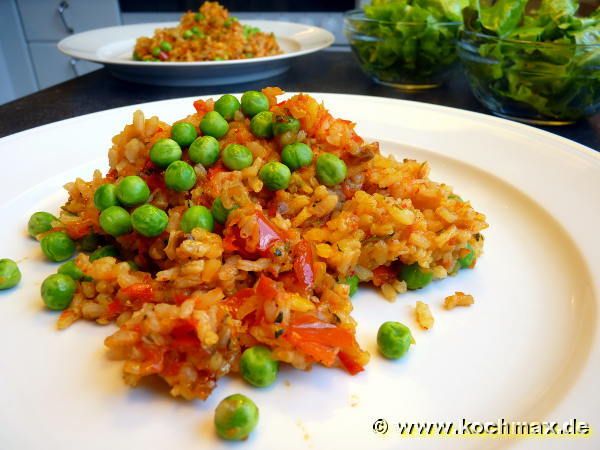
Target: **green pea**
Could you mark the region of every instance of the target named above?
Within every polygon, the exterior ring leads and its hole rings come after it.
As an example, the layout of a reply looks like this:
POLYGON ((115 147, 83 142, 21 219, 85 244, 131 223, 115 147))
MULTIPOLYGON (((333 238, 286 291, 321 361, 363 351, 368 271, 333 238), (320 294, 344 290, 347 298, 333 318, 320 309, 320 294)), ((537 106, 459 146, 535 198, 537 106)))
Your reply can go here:
POLYGON ((132 228, 130 215, 127 210, 119 206, 111 206, 100 213, 99 222, 102 229, 108 234, 112 236, 117 237, 131 232, 132 228))
POLYGON ((209 167, 215 164, 219 157, 219 143, 213 136, 203 136, 196 139, 190 146, 188 150, 189 159, 196 164, 201 164, 205 167, 209 167))
POLYGON ((475 260, 476 257, 475 252, 471 245, 467 243, 466 247, 469 251, 469 253, 462 257, 458 259, 461 268, 470 268, 473 264, 475 260))
POLYGON ((208 135, 214 137, 218 139, 226 135, 229 129, 229 125, 225 119, 216 111, 210 111, 204 115, 200 123, 200 129, 204 135, 208 135))
POLYGON ((76 283, 70 276, 58 273, 48 276, 43 282, 41 288, 41 295, 45 304, 49 309, 56 310, 63 310, 67 308, 72 301, 76 288, 76 283))
POLYGON ((227 397, 221 401, 215 410, 214 423, 217 434, 222 438, 226 440, 241 440, 246 439, 258 423, 259 417, 259 410, 253 401, 247 397, 241 394, 234 394, 227 397))
POLYGON ((263 346, 258 345, 247 349, 243 353, 240 359, 240 371, 244 379, 249 383, 257 387, 265 387, 274 383, 277 377, 278 369, 278 361, 272 358, 270 350, 263 346))
POLYGON ((98 235, 94 234, 95 233, 90 233, 82 238, 77 242, 80 250, 85 252, 89 252, 93 251, 97 249, 99 245, 99 240, 98 235))
POLYGON ((252 154, 250 150, 246 147, 240 144, 230 144, 222 151, 222 159, 225 166, 231 170, 241 170, 248 167, 252 165, 254 159, 252 154))
POLYGON ((235 114, 240 108, 240 103, 238 99, 234 96, 230 94, 225 94, 216 101, 214 105, 214 110, 227 120, 232 120, 235 114))
POLYGON ((130 267, 131 271, 139 271, 139 266, 133 261, 127 261, 127 263, 130 267))
POLYGON ((20 282, 21 278, 21 273, 15 261, 6 258, 4 259, 0 259, 0 290, 5 290, 11 288, 15 286, 20 282))
POLYGON ((57 262, 63 261, 70 258, 76 250, 74 241, 63 231, 57 231, 46 234, 40 241, 42 250, 45 256, 52 261, 57 262))
POLYGON ((132 58, 135 61, 140 61, 142 60, 138 53, 135 51, 133 51, 132 58))
POLYGON ((152 162, 157 166, 163 169, 173 162, 181 159, 182 155, 182 151, 180 145, 175 140, 168 138, 157 140, 150 150, 149 156, 152 162))
POLYGON ((115 258, 119 257, 119 250, 113 245, 108 245, 100 248, 91 253, 89 257, 89 261, 92 262, 105 257, 115 257, 115 258))
POLYGON ((211 210, 213 217, 217 222, 221 224, 225 224, 230 213, 232 211, 238 208, 236 204, 229 209, 225 208, 222 202, 220 197, 217 197, 214 201, 212 205, 211 210))
POLYGON ((299 142, 286 145, 283 149, 281 155, 282 162, 292 170, 296 170, 311 164, 313 159, 313 153, 310 147, 306 144, 299 142))
POLYGON ((255 136, 265 138, 269 138, 273 136, 273 113, 269 111, 262 111, 257 114, 251 119, 250 126, 251 131, 255 136))
POLYGON ((97 188, 94 194, 94 205, 98 210, 102 211, 112 206, 118 206, 119 204, 116 191, 117 191, 117 187, 113 184, 104 184, 97 188))
POLYGON ((230 27, 233 23, 236 20, 232 17, 228 17, 223 23, 225 27, 230 27))
POLYGON ((45 212, 36 212, 32 214, 28 222, 28 233, 31 237, 35 237, 40 234, 49 231, 53 228, 53 222, 57 222, 58 220, 56 217, 49 213, 45 212))
POLYGON ((190 30, 185 30, 182 35, 184 39, 189 39, 193 37, 193 32, 190 30))
POLYGON ((359 280, 358 276, 354 275, 350 276, 348 276, 343 282, 349 286, 349 296, 352 297, 358 290, 359 280))
POLYGON ((285 165, 276 161, 265 164, 259 171, 259 177, 267 188, 274 191, 287 188, 291 178, 291 173, 289 168, 285 165))
POLYGON ((90 281, 93 279, 85 275, 83 271, 79 268, 73 260, 65 262, 59 267, 57 272, 60 274, 66 275, 70 277, 74 280, 77 281, 81 280, 86 281, 90 281))
POLYGON ((243 113, 247 116, 252 117, 260 112, 269 110, 269 103, 268 99, 264 93, 257 91, 247 91, 242 95, 241 100, 241 106, 243 113))
POLYGON ((161 51, 160 47, 156 46, 158 47, 153 47, 151 53, 154 57, 158 57, 160 55, 161 51))
POLYGON ((213 217, 210 210, 203 206, 199 205, 190 207, 183 215, 180 223, 180 227, 184 232, 189 233, 195 228, 202 228, 211 232, 213 231, 214 223, 213 217))
POLYGON ((463 199, 459 196, 455 194, 450 194, 448 197, 448 199, 452 199, 456 200, 460 202, 463 202, 463 199))
POLYGON ((195 186, 197 179, 196 173, 193 167, 184 161, 176 161, 171 163, 165 172, 164 177, 165 183, 167 187, 178 192, 184 192, 189 190, 195 186))
POLYGON ((277 115, 273 124, 273 134, 277 136, 283 134, 287 132, 291 132, 297 134, 300 129, 300 122, 293 117, 289 116, 285 116, 277 115))
POLYGON ((204 15, 201 13, 195 13, 194 17, 195 21, 200 21, 204 19, 204 15))
POLYGON ((170 52, 172 49, 172 44, 166 41, 162 41, 159 45, 161 50, 166 52, 170 52))
POLYGON ((400 271, 399 276, 400 279, 405 281, 408 289, 410 290, 414 290, 422 288, 429 284, 432 280, 433 276, 433 273, 424 269, 420 267, 418 263, 415 263, 410 265, 403 265, 400 271))
POLYGON ((343 160, 331 153, 323 153, 317 158, 316 167, 316 173, 317 177, 322 184, 330 187, 339 184, 346 178, 347 172, 347 167, 343 160))
POLYGON ((383 356, 389 359, 397 359, 403 356, 408 351, 412 341, 412 336, 409 328, 399 322, 387 321, 382 324, 379 329, 377 335, 377 342, 379 350, 383 356))
POLYGON ((193 26, 191 29, 192 33, 196 35, 199 35, 201 32, 198 26, 193 26))
POLYGON ((122 205, 129 207, 138 205, 146 202, 151 194, 148 186, 142 178, 138 176, 133 175, 131 176, 127 176, 121 180, 117 186, 116 194, 119 201, 122 205))
POLYGON ((180 122, 173 125, 171 131, 171 138, 176 142, 182 147, 186 147, 190 145, 195 140, 197 136, 197 132, 195 128, 191 123, 185 122, 180 122))
POLYGON ((168 224, 168 216, 164 211, 150 204, 145 204, 135 209, 131 215, 133 229, 142 235, 148 237, 154 237, 160 235, 166 228, 168 224))

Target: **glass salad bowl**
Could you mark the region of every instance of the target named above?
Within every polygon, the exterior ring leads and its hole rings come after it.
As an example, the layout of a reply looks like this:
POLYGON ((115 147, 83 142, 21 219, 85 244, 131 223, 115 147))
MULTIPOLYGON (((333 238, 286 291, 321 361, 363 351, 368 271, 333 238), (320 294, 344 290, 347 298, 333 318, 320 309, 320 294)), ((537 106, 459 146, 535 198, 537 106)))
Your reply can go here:
POLYGON ((437 87, 444 82, 457 59, 456 44, 460 22, 437 22, 433 21, 415 22, 388 21, 368 18, 362 10, 353 10, 346 13, 344 19, 344 32, 362 70, 376 82, 410 91, 422 90, 437 87))
POLYGON ((458 45, 458 52, 475 97, 487 108, 496 115, 529 123, 544 125, 566 125, 586 116, 591 116, 600 110, 600 44, 585 44, 523 41, 496 37, 472 31, 462 31, 458 45))

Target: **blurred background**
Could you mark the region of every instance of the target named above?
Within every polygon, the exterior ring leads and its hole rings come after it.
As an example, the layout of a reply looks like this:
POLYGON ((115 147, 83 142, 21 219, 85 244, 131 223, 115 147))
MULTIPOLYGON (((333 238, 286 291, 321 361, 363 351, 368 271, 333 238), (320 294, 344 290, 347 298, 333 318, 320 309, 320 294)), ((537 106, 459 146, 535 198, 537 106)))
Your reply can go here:
MULTIPOLYGON (((98 69, 100 65, 73 59, 61 54, 56 46, 57 42, 71 34, 108 26, 167 21, 178 21, 182 11, 197 10, 203 0, 0 0, 0 104, 4 103, 98 69)), ((335 35, 336 41, 330 51, 349 51, 342 32, 343 22, 343 12, 360 6, 365 0, 250 0, 222 0, 219 2, 241 19, 263 19, 287 21, 314 25, 327 29, 335 35)))
MULTIPOLYGON (((73 59, 59 52, 55 44, 71 34, 103 27, 153 22, 178 21, 182 11, 196 10, 204 0, 0 0, 0 104, 2 104, 98 69, 100 65, 73 59)), ((343 34, 343 12, 362 6, 370 0, 250 0, 219 0, 223 5, 242 20, 253 19, 262 19, 288 21, 319 26, 335 34, 335 44, 326 51, 351 51, 343 34)), ((590 10, 598 5, 599 0, 581 0, 581 11, 590 10)), ((536 0, 531 0, 530 5, 535 6, 536 0)))

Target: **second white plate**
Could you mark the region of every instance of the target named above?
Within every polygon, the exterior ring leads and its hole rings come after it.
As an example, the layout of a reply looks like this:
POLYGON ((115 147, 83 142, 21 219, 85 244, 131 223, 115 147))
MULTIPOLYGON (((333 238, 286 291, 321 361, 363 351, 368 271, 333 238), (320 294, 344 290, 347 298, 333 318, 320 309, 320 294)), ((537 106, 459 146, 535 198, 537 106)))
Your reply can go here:
POLYGON ((256 20, 244 20, 244 24, 274 33, 283 53, 279 55, 258 58, 220 61, 178 62, 149 62, 133 61, 132 54, 136 39, 142 36, 151 36, 155 29, 176 26, 178 22, 150 23, 102 28, 72 35, 60 41, 58 47, 60 51, 72 57, 102 64, 116 77, 130 81, 158 85, 181 86, 197 86, 222 85, 247 82, 279 75, 289 68, 291 59, 329 47, 334 41, 334 36, 327 30, 317 27, 287 22, 256 20))

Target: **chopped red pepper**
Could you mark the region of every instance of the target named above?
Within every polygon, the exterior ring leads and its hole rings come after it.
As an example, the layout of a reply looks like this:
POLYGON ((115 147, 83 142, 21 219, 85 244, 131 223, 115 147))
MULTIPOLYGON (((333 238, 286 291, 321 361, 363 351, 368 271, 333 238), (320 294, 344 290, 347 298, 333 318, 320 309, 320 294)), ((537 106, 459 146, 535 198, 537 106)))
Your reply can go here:
POLYGON ((237 241, 240 238, 236 232, 238 227, 233 228, 233 227, 228 230, 229 234, 226 235, 223 239, 223 247, 225 252, 234 252, 238 250, 237 241))
POLYGON ((347 330, 326 322, 321 321, 314 316, 306 315, 301 315, 295 318, 290 329, 302 335, 304 339, 343 349, 352 349, 355 344, 355 340, 351 332, 347 330))
POLYGON ((118 176, 118 173, 116 169, 115 168, 111 168, 107 173, 105 178, 111 182, 116 180, 118 176))
POLYGON ((224 172, 227 170, 221 160, 219 160, 216 164, 209 168, 207 172, 207 180, 212 181, 217 174, 220 173, 224 172))
POLYGON ((194 321, 190 320, 178 319, 170 334, 172 338, 172 348, 178 351, 185 352, 189 352, 194 351, 200 348, 200 342, 198 338, 194 321))
POLYGON ((178 374, 180 370, 184 363, 180 360, 182 356, 181 354, 175 351, 168 351, 164 357, 164 367, 161 373, 166 376, 174 376, 178 374))
POLYGON ((235 315, 240 307, 247 299, 255 294, 255 290, 252 288, 244 288, 239 291, 233 295, 224 300, 224 304, 230 309, 233 315, 235 315))
POLYGON ((204 100, 198 100, 193 102, 193 105, 197 112, 197 113, 202 115, 206 114, 209 110, 204 100))
POLYGON ((173 297, 173 301, 176 305, 180 305, 190 297, 181 292, 177 292, 173 297))
POLYGON ((256 293, 261 296, 262 300, 271 300, 276 298, 278 294, 278 291, 276 282, 270 278, 266 276, 261 274, 258 282, 256 286, 256 293))
POLYGON ((147 173, 153 172, 159 170, 158 166, 157 166, 153 163, 151 159, 148 159, 142 168, 142 172, 147 173))
POLYGON ((301 335, 293 331, 284 333, 284 335, 298 350, 307 355, 312 357, 316 361, 328 367, 332 366, 334 364, 337 351, 335 348, 313 341, 308 341, 301 335))
POLYGON ((90 233, 92 224, 87 218, 79 222, 69 222, 65 223, 66 231, 70 238, 76 240, 80 239, 86 236, 90 233))
POLYGON ((230 226, 225 229, 225 235, 223 244, 225 251, 232 252, 239 252, 241 256, 246 258, 259 257, 261 256, 266 257, 270 256, 269 251, 270 247, 277 242, 284 241, 283 233, 265 217, 261 211, 256 211, 256 216, 258 231, 257 243, 255 248, 248 248, 246 240, 240 236, 239 229, 236 225, 230 226))
POLYGON ((378 287, 386 283, 392 283, 396 278, 396 274, 390 267, 386 266, 379 266, 373 270, 373 279, 372 281, 374 286, 378 287))
POLYGON ((364 367, 353 360, 350 355, 342 351, 338 352, 338 358, 344 367, 351 375, 355 375, 360 372, 364 371, 364 367))
POLYGON ((121 302, 120 301, 115 299, 116 300, 114 300, 108 304, 108 312, 111 317, 113 317, 119 314, 123 311, 123 306, 121 302))
POLYGON ((344 194, 344 197, 348 200, 352 199, 355 193, 356 193, 356 189, 354 188, 349 187, 347 183, 343 183, 341 186, 342 193, 344 194))
POLYGON ((247 251, 244 239, 240 236, 239 229, 235 224, 234 226, 226 227, 224 233, 225 235, 223 239, 223 247, 226 252, 237 253, 241 256, 246 259, 251 259, 257 256, 254 252, 247 251))
POLYGON ((264 254, 268 251, 269 247, 276 242, 284 240, 281 231, 266 218, 262 212, 258 211, 256 213, 259 231, 259 236, 257 248, 258 251, 264 254))
POLYGON ((166 187, 163 174, 159 172, 152 172, 154 173, 146 174, 141 176, 147 184, 151 191, 160 190, 165 191, 166 187))
POLYGON ((160 373, 163 368, 163 362, 164 350, 159 347, 155 345, 144 343, 140 343, 142 344, 138 344, 138 349, 142 354, 144 359, 141 365, 140 370, 140 375, 149 375, 155 373, 160 373))
POLYGON ((294 246, 292 251, 293 259, 293 267, 296 277, 306 292, 311 289, 312 289, 314 284, 313 251, 312 246, 307 240, 302 240, 294 246))
POLYGON ((154 294, 153 289, 151 285, 146 283, 136 283, 129 286, 120 289, 120 294, 130 301, 144 303, 149 302, 154 300, 154 294))
MULTIPOLYGON (((340 352, 351 353, 355 352, 358 347, 354 337, 350 331, 322 321, 313 316, 307 315, 301 315, 294 318, 292 324, 286 331, 283 336, 299 350, 304 353, 312 357, 317 361, 327 366, 333 365, 335 358, 340 352)), ((358 369, 353 366, 352 370, 358 369)))

